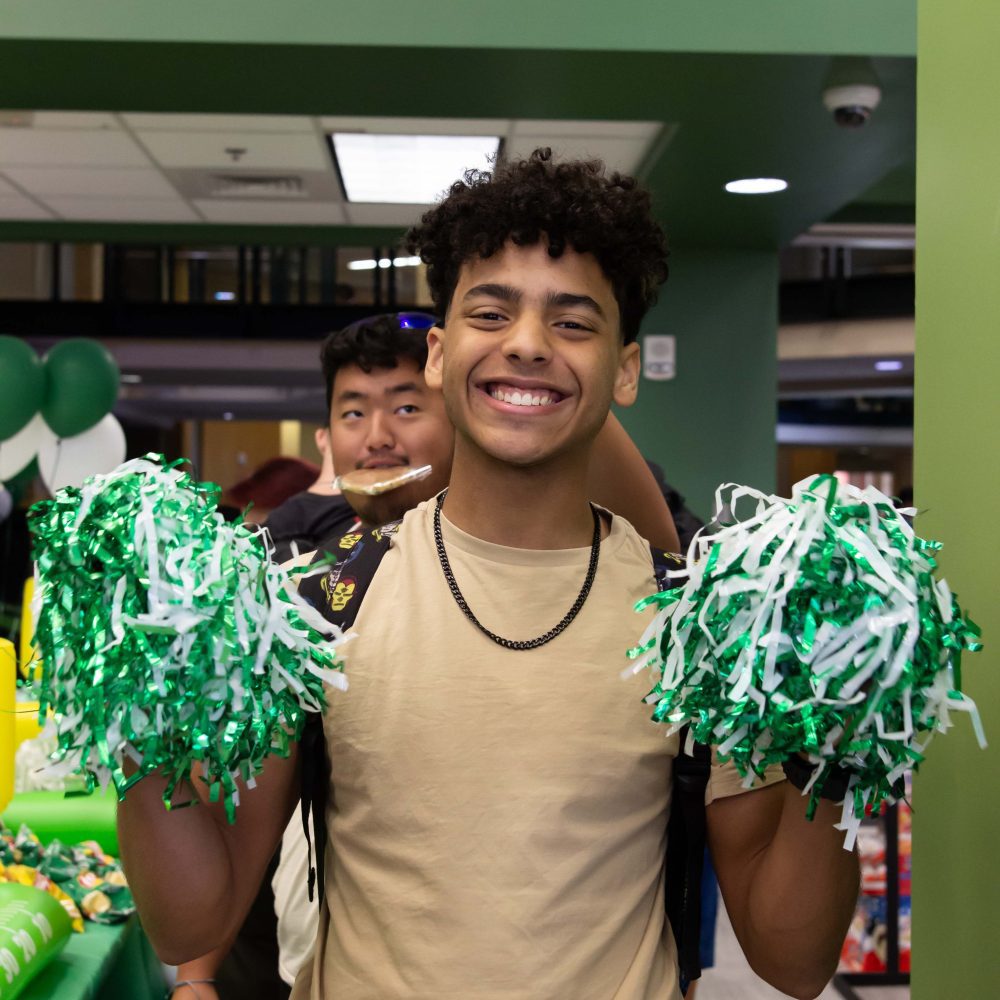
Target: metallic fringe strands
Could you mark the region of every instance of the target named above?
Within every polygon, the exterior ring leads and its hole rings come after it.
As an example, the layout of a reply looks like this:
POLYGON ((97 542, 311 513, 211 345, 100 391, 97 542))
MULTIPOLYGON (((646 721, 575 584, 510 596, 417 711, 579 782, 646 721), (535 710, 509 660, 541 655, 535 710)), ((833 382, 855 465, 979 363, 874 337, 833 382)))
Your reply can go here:
POLYGON ((270 544, 265 531, 239 524, 227 524, 217 510, 218 486, 197 483, 161 456, 148 455, 34 505, 30 513, 36 568, 37 645, 43 664, 39 711, 53 711, 58 738, 55 766, 85 775, 89 789, 112 781, 120 798, 143 776, 159 768, 170 783, 163 800, 169 809, 174 788, 199 765, 212 801, 223 800, 231 822, 238 804, 237 777, 251 786, 268 754, 288 755, 290 743, 301 735, 307 712, 323 710, 326 686, 347 688, 336 650, 344 636, 301 599, 290 576, 269 560, 270 544), (126 756, 136 764, 127 778, 122 763, 126 756))
POLYGON ((692 739, 716 746, 720 760, 733 759, 748 787, 766 767, 802 752, 813 765, 807 816, 814 816, 818 785, 834 774, 848 779, 841 820, 846 848, 851 848, 864 813, 902 796, 904 772, 919 765, 933 732, 947 730, 954 709, 969 713, 981 746, 986 742, 974 702, 961 692, 960 652, 980 650, 979 629, 963 615, 945 580, 934 580, 938 543, 917 538, 905 517, 916 512, 896 509, 891 500, 873 488, 862 490, 822 476, 796 484, 791 501, 727 483, 717 494, 718 507, 732 523, 711 525, 693 541, 688 554, 688 578, 682 587, 647 598, 640 606, 656 605, 660 612, 630 656, 635 661, 628 674, 650 666, 657 682, 646 700, 654 706, 653 718, 676 731, 690 722, 692 739), (755 502, 754 515, 738 521, 737 506, 755 502))

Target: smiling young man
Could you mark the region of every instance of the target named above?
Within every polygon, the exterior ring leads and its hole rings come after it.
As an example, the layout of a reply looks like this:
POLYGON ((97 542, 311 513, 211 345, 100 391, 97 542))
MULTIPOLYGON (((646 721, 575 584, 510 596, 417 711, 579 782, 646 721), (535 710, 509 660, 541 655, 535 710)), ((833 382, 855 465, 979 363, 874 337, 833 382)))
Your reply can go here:
MULTIPOLYGON (((528 160, 465 178, 411 233, 444 322, 428 334, 427 385, 440 388, 457 437, 449 489, 406 514, 361 606, 348 656, 349 694, 333 693, 323 721, 331 766, 326 884, 314 959, 300 974, 292 996, 314 1000, 678 1000, 674 945, 664 918, 663 857, 676 740, 649 721, 645 680, 620 681, 618 668, 646 622, 631 607, 655 586, 649 547, 628 523, 588 503, 589 455, 612 402, 628 406, 638 390, 638 325, 666 274, 664 239, 637 184, 591 163, 556 164, 541 150, 528 160)), ((825 803, 811 825, 797 791, 774 779, 746 793, 730 767, 718 766, 709 781, 710 844, 734 928, 755 970, 795 997, 818 994, 834 967, 857 892, 857 865, 831 824, 840 811, 825 803)), ((158 777, 140 781, 118 811, 123 855, 145 926, 164 959, 188 957, 222 941, 241 918, 296 798, 294 757, 270 762, 230 828, 213 808, 163 812, 158 777)))
MULTIPOLYGON (((330 334, 319 349, 329 417, 320 446, 330 460, 317 492, 298 495, 267 519, 279 562, 291 557, 293 541, 299 553, 308 553, 325 543, 339 557, 362 531, 397 519, 444 488, 450 474, 455 436, 439 389, 429 387, 424 379, 428 331, 435 319, 426 313, 406 313, 371 316, 330 334), (433 469, 429 477, 377 496, 352 493, 330 496, 333 470, 393 469, 427 464, 433 469)), ((252 990, 261 998, 281 1000, 306 954, 311 953, 317 915, 306 899, 307 849, 300 822, 293 819, 282 840, 281 860, 272 895, 268 876, 233 946, 185 964, 177 974, 182 985, 173 994, 179 1000, 240 1000, 252 990), (276 952, 275 910, 281 955, 276 952)), ((675 549, 670 513, 644 460, 615 418, 609 417, 595 445, 588 476, 588 490, 600 503, 619 512, 651 534, 661 548, 675 549)), ((350 580, 329 586, 326 597, 340 608, 357 598, 350 580)))

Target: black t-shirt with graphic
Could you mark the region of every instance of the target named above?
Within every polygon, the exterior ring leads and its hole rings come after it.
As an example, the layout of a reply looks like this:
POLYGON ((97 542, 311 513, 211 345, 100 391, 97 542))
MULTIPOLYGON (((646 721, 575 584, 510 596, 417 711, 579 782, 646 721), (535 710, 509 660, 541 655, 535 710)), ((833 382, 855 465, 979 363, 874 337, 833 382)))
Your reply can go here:
POLYGON ((358 517, 342 495, 326 496, 305 491, 293 496, 274 510, 268 517, 266 524, 276 548, 275 561, 283 562, 292 557, 292 542, 297 546, 299 554, 311 551, 323 540, 332 537, 341 537, 349 532, 358 522, 358 517))

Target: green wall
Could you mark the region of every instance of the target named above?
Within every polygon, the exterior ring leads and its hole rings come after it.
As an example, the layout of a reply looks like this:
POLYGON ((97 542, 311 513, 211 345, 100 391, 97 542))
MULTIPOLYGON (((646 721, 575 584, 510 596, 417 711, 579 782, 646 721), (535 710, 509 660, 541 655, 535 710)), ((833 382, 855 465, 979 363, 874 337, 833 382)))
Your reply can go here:
POLYGON ((604 0, 421 0, 187 0, 153 3, 130 0, 0 0, 0 35, 13 38, 187 41, 210 42, 525 48, 794 53, 841 52, 883 55, 913 55, 915 48, 915 0, 756 0, 635 0, 611 5, 604 0))
POLYGON ((681 249, 671 257, 671 273, 657 305, 643 324, 643 333, 673 334, 677 339, 677 376, 669 382, 642 380, 637 404, 619 415, 645 455, 663 465, 667 479, 687 498, 689 507, 704 518, 712 512, 715 488, 725 480, 773 491, 775 485, 776 357, 778 263, 774 252, 681 249))
POLYGON ((997 749, 1000 745, 1000 534, 996 518, 1000 488, 1000 138, 996 125, 997 95, 1000 91, 1000 5, 982 0, 919 0, 917 207, 918 247, 916 333, 915 502, 928 511, 917 520, 919 533, 944 541, 941 565, 948 580, 983 629, 986 649, 964 661, 964 688, 978 703, 991 747, 979 751, 966 718, 958 714, 953 732, 936 740, 914 786, 913 999, 986 999, 1000 996, 1000 951, 996 932, 1000 907, 1000 778, 997 749))

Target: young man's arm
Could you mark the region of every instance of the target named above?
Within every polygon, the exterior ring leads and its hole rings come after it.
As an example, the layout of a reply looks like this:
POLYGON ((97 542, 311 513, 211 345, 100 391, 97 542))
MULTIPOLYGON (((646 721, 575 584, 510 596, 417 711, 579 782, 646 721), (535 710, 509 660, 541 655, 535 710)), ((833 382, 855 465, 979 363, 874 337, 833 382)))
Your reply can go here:
POLYGON ((835 972, 843 942, 856 905, 860 878, 857 854, 843 850, 843 832, 833 829, 841 814, 841 806, 821 800, 813 822, 805 819, 806 799, 787 780, 775 785, 717 800, 706 808, 709 842, 722 893, 738 940, 753 970, 774 987, 796 998, 813 998, 821 992, 835 972))
MULTIPOLYGON (((297 745, 287 759, 269 757, 253 791, 241 784, 235 824, 228 824, 221 804, 194 806, 166 811, 160 798, 167 782, 158 774, 149 775, 135 785, 118 808, 118 827, 123 865, 145 930, 162 961, 175 965, 190 961, 222 945, 236 933, 259 888, 264 872, 299 798, 297 745)), ((196 797, 197 792, 188 784, 174 794, 176 802, 196 797)))
POLYGON ((680 543, 671 513, 656 480, 634 442, 613 414, 609 414, 607 421, 595 441, 588 472, 588 484, 591 499, 629 521, 641 535, 657 548, 670 552, 680 552, 680 543))

